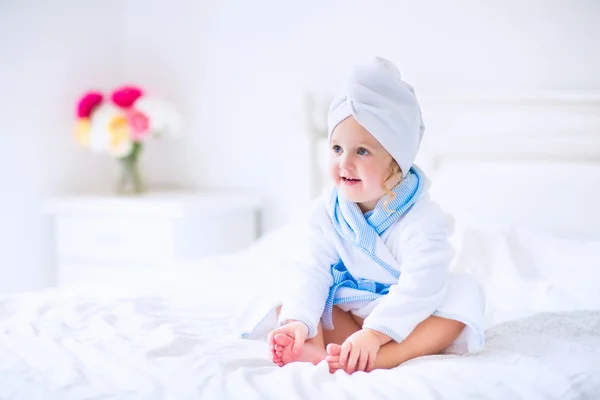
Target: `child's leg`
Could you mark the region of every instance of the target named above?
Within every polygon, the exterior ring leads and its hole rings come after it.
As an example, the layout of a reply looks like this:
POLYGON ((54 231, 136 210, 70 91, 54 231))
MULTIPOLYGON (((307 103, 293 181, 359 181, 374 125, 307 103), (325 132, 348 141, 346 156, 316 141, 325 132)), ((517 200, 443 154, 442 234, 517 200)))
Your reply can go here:
POLYGON ((458 337, 464 329, 465 324, 455 320, 443 318, 435 316, 431 316, 418 325, 405 340, 399 343, 392 341, 382 346, 377 355, 375 366, 376 369, 386 369, 393 368, 408 360, 422 356, 438 354, 451 345, 458 337))
POLYGON ((330 372, 332 373, 339 369, 345 368, 339 362, 339 357, 342 343, 350 336, 360 330, 362 325, 362 320, 348 312, 342 310, 336 306, 334 306, 332 312, 332 319, 334 326, 334 330, 328 330, 324 331, 324 341, 327 347, 327 355, 326 359, 328 363, 330 372), (334 355, 331 353, 337 353, 334 355))
POLYGON ((325 330, 323 333, 324 343, 326 346, 331 343, 340 345, 350 336, 361 329, 362 325, 362 321, 355 320, 350 312, 344 311, 335 305, 332 310, 332 321, 334 326, 334 330, 325 330))
MULTIPOLYGON (((388 369, 393 368, 408 360, 418 357, 428 355, 438 354, 451 345, 461 333, 465 326, 464 324, 458 321, 435 316, 431 316, 418 325, 404 341, 397 343, 392 341, 382 346, 379 351, 375 363, 375 369, 388 369)), ((327 346, 327 350, 328 354, 327 359, 332 372, 343 367, 339 362, 339 355, 342 347, 338 344, 332 344, 327 346)), ((362 325, 362 320, 355 316, 354 318, 358 324, 362 325)))
MULTIPOLYGON (((341 344, 351 335, 362 328, 351 315, 334 305, 332 312, 332 319, 335 329, 331 330, 323 330, 320 322, 317 328, 317 335, 313 338, 306 341, 302 352, 297 355, 292 352, 293 344, 293 338, 286 335, 279 334, 274 336, 275 344, 275 356, 273 361, 279 365, 284 365, 290 362, 297 361, 306 361, 311 362, 316 365, 326 357, 325 346, 330 343, 334 343, 341 344)), ((275 311, 279 314, 280 308, 275 311)))
MULTIPOLYGON (((275 344, 273 361, 278 365, 282 366, 291 362, 298 361, 310 362, 315 365, 324 360, 327 354, 325 350, 325 346, 323 338, 323 330, 320 322, 317 327, 317 333, 315 337, 307 340, 306 341, 300 353, 296 354, 292 351, 294 343, 294 339, 288 335, 282 334, 276 334, 274 337, 275 344)), ((277 316, 279 315, 280 307, 276 309, 277 316)))

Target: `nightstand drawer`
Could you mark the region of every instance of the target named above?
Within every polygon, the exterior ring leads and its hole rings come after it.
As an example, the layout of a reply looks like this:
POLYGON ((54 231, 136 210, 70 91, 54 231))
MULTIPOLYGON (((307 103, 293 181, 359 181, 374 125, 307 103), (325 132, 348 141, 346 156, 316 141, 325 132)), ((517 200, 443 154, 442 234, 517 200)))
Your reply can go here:
POLYGON ((119 216, 117 217, 103 216, 67 215, 58 218, 57 223, 58 242, 57 247, 58 256, 65 259, 149 262, 159 262, 169 258, 173 252, 172 233, 172 223, 168 218, 119 216))

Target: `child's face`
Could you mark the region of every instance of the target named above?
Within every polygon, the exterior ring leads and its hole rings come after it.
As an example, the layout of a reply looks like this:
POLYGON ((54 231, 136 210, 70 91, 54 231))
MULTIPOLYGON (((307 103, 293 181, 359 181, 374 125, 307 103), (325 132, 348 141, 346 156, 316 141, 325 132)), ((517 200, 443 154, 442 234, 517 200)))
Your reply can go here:
MULTIPOLYGON (((334 129, 331 140, 330 174, 341 195, 348 201, 356 202, 363 212, 374 209, 378 201, 385 195, 384 182, 390 175, 392 164, 392 157, 374 137, 351 116, 343 121, 334 129)), ((388 181, 387 188, 393 188, 400 180, 400 176, 398 175, 388 181)))

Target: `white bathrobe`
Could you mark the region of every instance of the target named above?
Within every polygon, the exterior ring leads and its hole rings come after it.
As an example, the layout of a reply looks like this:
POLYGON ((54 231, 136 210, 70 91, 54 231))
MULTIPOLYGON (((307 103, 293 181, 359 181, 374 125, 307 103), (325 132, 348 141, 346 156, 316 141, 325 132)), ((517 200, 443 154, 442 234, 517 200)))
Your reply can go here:
POLYGON ((352 116, 386 149, 401 168, 403 180, 392 189, 394 196, 389 197, 385 208, 382 198, 373 211, 363 215, 357 205, 339 196, 336 189, 327 190, 316 205, 310 221, 310 244, 307 250, 290 254, 291 267, 298 274, 289 280, 291 284, 283 291, 270 290, 260 297, 261 301, 251 301, 240 321, 243 338, 265 335, 267 329, 290 320, 301 320, 309 329, 309 337, 316 336, 319 320, 325 329, 332 329, 332 307, 337 306, 365 319, 363 326, 385 333, 398 343, 404 340, 420 322, 433 315, 457 320, 466 323, 466 327, 449 351, 472 352, 481 349, 484 343, 483 326, 484 300, 477 283, 470 276, 449 274, 449 267, 454 255, 449 239, 453 230, 452 221, 427 197, 425 174, 413 164, 423 136, 424 128, 420 108, 412 86, 403 81, 399 70, 393 63, 378 56, 353 67, 344 82, 342 93, 332 102, 328 116, 329 138, 341 121, 352 116), (278 322, 274 316, 274 309, 282 304, 278 322))
MULTIPOLYGON (((454 255, 449 239, 453 231, 452 219, 448 216, 424 193, 406 213, 377 238, 375 252, 378 258, 394 269, 388 271, 338 234, 327 211, 325 195, 315 203, 310 222, 310 245, 308 250, 292 257, 295 276, 291 277, 284 292, 260 294, 260 301, 251 301, 238 322, 242 337, 259 337, 275 326, 274 309, 282 304, 278 322, 279 326, 289 320, 303 321, 309 328, 309 337, 315 337, 318 324, 323 315, 331 286, 334 282, 331 267, 341 260, 356 281, 371 281, 389 285, 389 292, 372 300, 350 302, 336 305, 365 319, 363 327, 383 332, 398 343, 408 336, 420 322, 433 315, 460 321, 466 324, 466 328, 448 351, 460 353, 473 352, 481 350, 484 344, 483 324, 484 298, 476 281, 471 276, 449 273, 449 267, 454 255)), ((342 286, 338 295, 347 298, 367 292, 342 286)))

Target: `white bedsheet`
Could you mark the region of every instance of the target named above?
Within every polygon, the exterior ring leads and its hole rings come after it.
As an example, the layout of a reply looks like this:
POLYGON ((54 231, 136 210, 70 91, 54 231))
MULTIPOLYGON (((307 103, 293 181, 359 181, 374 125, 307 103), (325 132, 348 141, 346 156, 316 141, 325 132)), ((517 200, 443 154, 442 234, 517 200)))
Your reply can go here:
POLYGON ((395 369, 348 375, 341 371, 331 375, 324 363, 315 367, 306 363, 296 363, 280 368, 268 361, 266 343, 233 338, 229 329, 229 318, 243 298, 223 295, 224 288, 217 286, 209 276, 229 279, 228 290, 241 289, 241 284, 255 274, 245 260, 232 256, 208 261, 196 267, 195 272, 179 271, 167 275, 147 273, 144 277, 144 285, 135 289, 97 286, 43 291, 0 298, 0 399, 279 399, 469 399, 600 399, 600 310, 563 313, 546 313, 496 326, 487 331, 487 348, 482 354, 467 356, 432 356, 410 361, 395 369), (233 272, 242 272, 232 280, 233 272))

